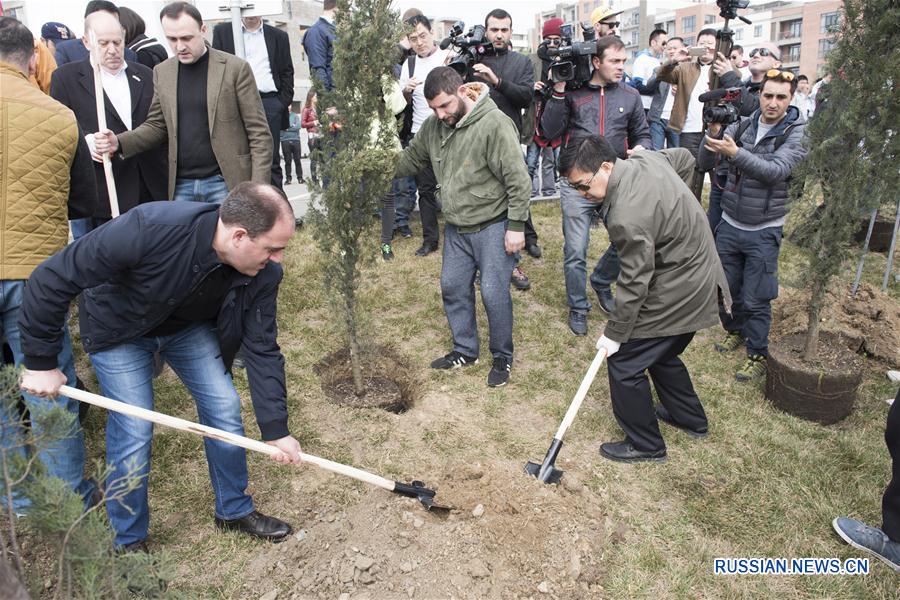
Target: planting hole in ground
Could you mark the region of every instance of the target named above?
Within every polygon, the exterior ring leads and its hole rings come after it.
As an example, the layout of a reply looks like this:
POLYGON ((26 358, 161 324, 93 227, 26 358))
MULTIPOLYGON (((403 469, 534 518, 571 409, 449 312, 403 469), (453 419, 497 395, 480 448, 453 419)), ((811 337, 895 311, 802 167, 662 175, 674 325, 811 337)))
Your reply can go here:
POLYGON ((409 361, 403 360, 393 349, 382 346, 361 349, 361 367, 365 393, 360 396, 356 395, 350 358, 349 348, 343 348, 324 357, 315 367, 315 371, 320 377, 322 388, 328 399, 336 404, 357 408, 376 408, 397 414, 404 413, 413 406, 419 395, 419 386, 413 374, 408 368, 409 361))

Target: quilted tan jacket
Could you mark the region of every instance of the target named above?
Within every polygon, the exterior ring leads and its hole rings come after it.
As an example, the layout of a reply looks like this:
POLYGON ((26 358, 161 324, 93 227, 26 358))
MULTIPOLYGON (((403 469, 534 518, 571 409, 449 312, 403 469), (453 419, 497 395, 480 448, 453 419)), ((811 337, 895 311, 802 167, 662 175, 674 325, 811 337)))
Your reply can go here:
POLYGON ((67 203, 69 194, 70 170, 78 142, 78 129, 74 115, 69 109, 46 95, 13 65, 0 62, 0 280, 27 279, 38 264, 65 246, 68 239, 67 203))

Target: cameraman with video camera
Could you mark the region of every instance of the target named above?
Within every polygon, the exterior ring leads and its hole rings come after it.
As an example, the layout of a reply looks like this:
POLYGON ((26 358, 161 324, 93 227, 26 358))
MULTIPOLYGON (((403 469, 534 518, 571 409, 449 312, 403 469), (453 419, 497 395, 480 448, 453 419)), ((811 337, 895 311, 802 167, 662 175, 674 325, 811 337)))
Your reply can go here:
POLYGON ((726 128, 715 122, 708 124, 708 133, 699 151, 697 167, 704 171, 713 169, 717 161, 721 161, 728 172, 722 195, 722 219, 716 230, 716 247, 726 274, 733 302, 731 315, 720 309, 720 317, 727 334, 724 342, 715 344, 719 352, 733 351, 746 343, 748 359, 735 375, 737 381, 748 381, 765 376, 769 328, 771 324, 771 301, 778 296, 777 268, 783 228, 788 210, 790 179, 793 169, 805 158, 805 120, 796 107, 790 105, 798 82, 792 72, 773 69, 765 74, 759 97, 760 108, 750 117, 743 117, 726 128))
MULTIPOLYGON (((522 130, 522 112, 530 106, 534 91, 534 70, 530 58, 511 49, 510 42, 512 31, 512 18, 507 11, 497 8, 488 13, 485 19, 485 36, 487 44, 484 53, 480 55, 480 60, 473 63, 467 71, 466 83, 484 83, 488 85, 490 97, 501 111, 512 120, 519 135, 522 130)), ((529 217, 525 224, 526 252, 534 258, 541 257, 541 250, 538 244, 538 236, 529 217)), ((517 264, 513 271, 511 282, 514 287, 523 291, 530 288, 530 283, 522 268, 517 264)))
MULTIPOLYGON (((596 41, 596 53, 589 57, 593 71, 589 79, 577 89, 567 91, 568 81, 556 81, 553 86, 553 94, 546 104, 540 123, 541 134, 547 139, 583 137, 600 134, 610 143, 619 158, 624 159, 635 152, 652 146, 649 130, 640 95, 634 88, 620 84, 627 56, 623 42, 617 36, 605 36, 596 41)), ((586 292, 586 260, 589 241, 591 217, 595 210, 595 205, 585 199, 564 180, 561 183, 561 206, 563 214, 564 250, 564 267, 569 315, 569 327, 575 335, 587 335, 587 314, 591 307, 586 292)), ((610 246, 597 264, 591 277, 591 285, 597 293, 601 309, 608 314, 613 310, 614 302, 610 287, 618 275, 618 259, 614 246, 610 246)))

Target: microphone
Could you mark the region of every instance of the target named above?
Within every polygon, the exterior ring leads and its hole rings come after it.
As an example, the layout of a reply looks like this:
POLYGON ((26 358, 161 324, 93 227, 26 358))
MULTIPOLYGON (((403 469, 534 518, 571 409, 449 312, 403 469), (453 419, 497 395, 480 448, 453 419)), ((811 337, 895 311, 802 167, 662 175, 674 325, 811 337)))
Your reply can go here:
POLYGON ((701 103, 705 103, 721 99, 725 97, 729 92, 729 90, 725 88, 721 88, 711 91, 707 92, 701 95, 698 99, 701 103))
POLYGON ((439 47, 442 50, 446 50, 450 46, 452 42, 450 37, 447 37, 440 42, 439 47))

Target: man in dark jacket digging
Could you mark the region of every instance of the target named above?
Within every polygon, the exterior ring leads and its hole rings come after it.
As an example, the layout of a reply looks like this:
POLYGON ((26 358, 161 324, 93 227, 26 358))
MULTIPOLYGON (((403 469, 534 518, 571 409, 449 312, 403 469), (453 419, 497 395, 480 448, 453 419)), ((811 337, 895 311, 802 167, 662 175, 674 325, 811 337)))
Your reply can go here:
MULTIPOLYGON (((268 184, 238 183, 222 204, 159 202, 142 204, 73 243, 41 264, 29 278, 20 319, 25 368, 21 387, 36 396, 55 397, 66 378, 56 367, 67 310, 74 297, 82 294, 81 339, 96 372, 104 396, 152 410, 155 358, 160 357, 170 365, 194 397, 201 423, 243 436, 239 397, 229 373, 234 354, 242 347, 256 416, 263 440, 282 451, 273 457, 280 462, 299 462, 300 445, 288 432, 284 360, 276 340, 276 298, 282 274, 283 251, 294 231, 294 212, 280 191, 268 184)), ((141 477, 137 488, 107 503, 107 512, 116 534, 115 545, 127 549, 144 549, 149 527, 147 487, 153 424, 110 411, 106 431, 107 462, 114 468, 107 483, 107 493, 114 495, 126 475, 141 477)), ((207 438, 204 443, 215 500, 215 523, 218 528, 239 530, 264 539, 278 540, 292 533, 289 524, 257 512, 247 491, 248 479, 245 449, 207 438)))
POLYGON ((707 436, 708 420, 680 356, 697 331, 717 323, 720 292, 727 307, 730 303, 727 284, 704 213, 688 187, 695 163, 688 149, 636 152, 627 160, 620 160, 611 144, 598 135, 571 141, 561 153, 560 165, 571 186, 590 201, 601 204, 601 214, 620 259, 615 306, 596 348, 606 350, 613 412, 626 435, 624 441, 601 444, 600 454, 608 459, 625 462, 665 460, 667 449, 659 430, 657 418, 700 438, 707 436), (662 404, 654 410, 647 373, 652 380, 662 404))

